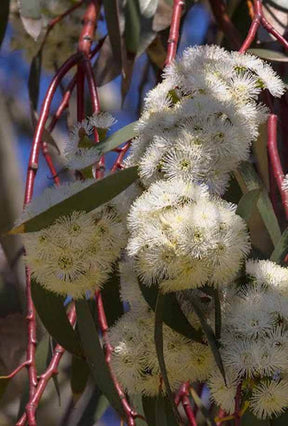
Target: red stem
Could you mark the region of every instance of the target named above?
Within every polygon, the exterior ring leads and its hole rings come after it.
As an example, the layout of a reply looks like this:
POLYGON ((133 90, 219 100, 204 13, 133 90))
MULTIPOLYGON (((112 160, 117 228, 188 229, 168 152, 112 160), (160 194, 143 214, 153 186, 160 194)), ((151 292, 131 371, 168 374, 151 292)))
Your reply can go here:
POLYGON ((111 368, 111 357, 113 350, 113 348, 109 341, 108 336, 108 326, 103 304, 102 297, 100 291, 97 291, 95 294, 98 312, 99 323, 103 339, 105 352, 105 359, 109 369, 114 385, 119 396, 126 416, 128 426, 135 426, 135 418, 143 418, 143 417, 134 412, 130 406, 124 393, 119 383, 118 382, 116 377, 111 368))
POLYGON ((49 125, 49 132, 52 132, 59 119, 63 113, 66 108, 68 107, 71 96, 74 89, 76 85, 76 75, 74 75, 74 76, 68 84, 64 94, 61 102, 56 112, 53 116, 49 125))
POLYGON ((172 17, 169 35, 168 42, 167 54, 165 62, 165 66, 169 65, 174 59, 176 55, 177 48, 179 36, 180 24, 181 19, 182 11, 183 10, 185 5, 185 1, 183 0, 174 0, 173 3, 173 8, 172 17))
POLYGON ((183 383, 180 388, 177 394, 176 393, 175 402, 176 406, 178 406, 181 402, 187 417, 189 424, 189 426, 197 426, 196 418, 192 408, 191 405, 189 397, 190 382, 188 381, 184 383, 183 383))
POLYGON ((242 53, 244 53, 248 50, 255 38, 258 30, 261 25, 272 35, 279 41, 286 50, 288 50, 288 43, 285 39, 267 20, 264 16, 262 6, 261 0, 254 0, 254 15, 248 34, 239 51, 242 53))
MULTIPOLYGON (((35 392, 33 398, 31 398, 26 406, 26 411, 18 421, 16 426, 24 426, 28 420, 28 424, 32 426, 36 425, 35 414, 41 398, 45 390, 50 379, 54 376, 58 374, 58 367, 65 350, 61 345, 57 344, 53 352, 52 358, 46 371, 41 375, 35 392)), ((73 306, 68 315, 69 320, 72 326, 74 326, 76 321, 76 313, 75 306, 73 306)))
POLYGON ((277 184, 277 186, 281 196, 282 202, 285 212, 286 217, 288 220, 288 192, 282 188, 284 177, 284 175, 278 151, 277 142, 277 115, 273 114, 270 114, 268 120, 267 128, 268 132, 268 139, 267 143, 268 153, 272 171, 273 176, 277 184))
POLYGON ((242 385, 242 381, 238 384, 235 397, 235 413, 234 411, 235 420, 234 425, 236 426, 240 426, 241 424, 241 415, 240 417, 241 409, 241 397, 242 385))
POLYGON ((131 141, 129 141, 125 143, 125 144, 120 150, 115 162, 114 163, 111 169, 111 172, 115 172, 117 169, 121 169, 122 167, 122 162, 126 153, 130 147, 131 141))
POLYGON ((184 395, 182 398, 182 404, 188 420, 190 426, 197 426, 197 424, 195 416, 192 408, 190 402, 188 395, 184 395))
POLYGON ((43 103, 42 106, 39 118, 34 135, 29 161, 27 173, 26 184, 25 196, 24 201, 24 206, 31 201, 33 192, 35 177, 37 172, 39 159, 39 155, 41 144, 43 134, 46 122, 48 118, 51 103, 57 88, 59 85, 62 79, 73 66, 77 64, 83 55, 79 52, 68 59, 60 68, 50 84, 43 103))

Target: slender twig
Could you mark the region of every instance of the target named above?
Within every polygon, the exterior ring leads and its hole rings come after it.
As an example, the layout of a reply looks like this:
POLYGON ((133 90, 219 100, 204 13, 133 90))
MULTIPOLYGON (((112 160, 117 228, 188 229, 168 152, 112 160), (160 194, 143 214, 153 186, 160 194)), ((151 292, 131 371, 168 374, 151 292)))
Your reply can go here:
POLYGON ((282 184, 283 186, 284 175, 279 154, 277 144, 277 115, 273 114, 269 115, 267 127, 268 135, 267 145, 272 174, 277 184, 278 189, 281 197, 283 206, 285 211, 286 218, 288 219, 288 192, 283 189, 282 184))
POLYGON ((47 121, 51 104, 53 98, 62 78, 67 74, 70 69, 78 63, 82 56, 81 52, 79 52, 70 57, 60 68, 58 72, 54 77, 49 87, 47 92, 43 103, 34 135, 29 161, 27 173, 26 184, 25 196, 24 201, 25 205, 31 201, 33 192, 35 177, 38 169, 39 155, 41 144, 43 134, 46 122, 47 121))
POLYGON ((122 168, 122 164, 124 157, 130 146, 131 142, 132 141, 129 141, 125 143, 125 144, 120 150, 115 162, 114 163, 111 169, 111 172, 115 172, 117 169, 121 169, 122 168))
MULTIPOLYGON (((33 398, 29 400, 28 404, 27 404, 25 413, 22 416, 17 423, 16 426, 24 426, 28 420, 28 425, 36 425, 35 414, 41 398, 45 390, 50 379, 54 376, 58 374, 58 367, 65 350, 61 345, 57 344, 53 352, 53 355, 51 360, 46 371, 40 376, 33 398)), ((73 306, 70 311, 68 315, 69 320, 72 326, 74 326, 76 321, 76 313, 75 306, 73 306)))
POLYGON ((234 414, 235 420, 234 425, 236 426, 240 426, 241 424, 241 396, 242 386, 242 382, 241 380, 237 387, 235 398, 235 409, 234 414))
POLYGON ((179 38, 180 24, 181 16, 185 5, 185 1, 183 0, 174 0, 173 3, 173 9, 169 35, 168 42, 167 54, 165 62, 165 66, 169 65, 176 55, 177 47, 179 38))
POLYGON ((288 42, 268 21, 264 16, 263 11, 262 4, 261 0, 254 0, 253 13, 253 17, 251 25, 247 36, 239 50, 242 53, 246 52, 249 48, 255 39, 258 30, 261 25, 272 35, 277 39, 286 50, 288 50, 288 42))
POLYGON ((97 291, 95 294, 98 312, 99 325, 101 331, 104 344, 105 354, 105 359, 111 375, 113 383, 120 398, 123 409, 125 413, 128 426, 135 426, 135 418, 141 418, 142 420, 146 420, 142 416, 133 411, 129 404, 124 392, 119 384, 115 375, 111 368, 111 359, 113 348, 109 341, 108 334, 108 326, 106 316, 100 291, 97 291))

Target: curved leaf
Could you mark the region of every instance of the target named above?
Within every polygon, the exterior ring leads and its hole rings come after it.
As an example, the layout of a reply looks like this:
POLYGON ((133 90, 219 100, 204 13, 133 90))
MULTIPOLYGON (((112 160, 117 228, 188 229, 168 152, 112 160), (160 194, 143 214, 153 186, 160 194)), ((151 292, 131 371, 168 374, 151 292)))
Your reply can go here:
POLYGON ((118 272, 114 271, 110 278, 105 284, 101 292, 104 309, 107 319, 108 327, 110 327, 121 317, 124 312, 123 304, 120 295, 120 277, 118 272))
POLYGON ((28 87, 29 97, 32 109, 36 111, 37 109, 39 93, 39 89, 41 73, 42 55, 42 50, 40 49, 37 54, 33 57, 30 67, 29 75, 28 80, 28 87))
POLYGON ((195 312, 199 319, 199 320, 207 338, 209 346, 210 346, 212 352, 216 363, 222 375, 225 382, 226 382, 224 368, 221 356, 219 350, 219 344, 212 329, 210 325, 208 324, 199 302, 197 298, 195 296, 191 295, 189 297, 189 301, 191 304, 195 312))
MULTIPOLYGON (((175 404, 168 377, 165 363, 163 347, 163 319, 164 313, 167 308, 165 302, 165 296, 159 292, 156 303, 155 314, 155 321, 154 338, 157 356, 161 373, 165 387, 168 397, 171 409, 171 414, 170 419, 174 425, 178 425, 181 421, 177 408, 175 404)), ((162 422, 163 415, 159 416, 162 422)))
POLYGON ((1 4, 0 13, 0 46, 1 46, 3 39, 4 39, 7 25, 9 16, 9 12, 10 0, 2 0, 1 4))
POLYGON ((119 6, 117 0, 103 0, 104 9, 106 22, 107 24, 108 32, 111 44, 113 56, 115 61, 119 64, 120 70, 123 66, 123 62, 126 62, 124 57, 126 53, 124 50, 124 46, 122 40, 119 18, 119 6))
POLYGON ((244 193, 256 189, 260 189, 261 191, 257 203, 257 207, 263 221, 272 241, 275 247, 281 237, 281 233, 277 218, 276 217, 268 194, 256 172, 251 164, 247 162, 242 162, 239 168, 235 173, 236 178, 243 192, 244 193))
POLYGON ((248 222, 252 215, 255 208, 256 208, 258 199, 260 195, 261 190, 259 189, 255 189, 249 191, 242 196, 239 202, 237 207, 236 214, 237 214, 243 218, 246 222, 248 222))
POLYGON ((76 402, 82 394, 84 391, 86 387, 90 371, 86 361, 78 357, 73 356, 72 358, 71 371, 71 378, 70 383, 74 401, 76 402))
MULTIPOLYGON (((182 311, 174 293, 168 293, 163 296, 165 299, 165 304, 166 308, 163 314, 163 322, 171 328, 177 332, 194 341, 198 342, 202 342, 202 332, 193 328, 182 311)), ((158 291, 156 286, 147 287, 139 281, 138 282, 142 293, 144 298, 153 311, 155 311, 158 291)))
POLYGON ((137 135, 137 131, 135 130, 135 126, 136 122, 133 122, 128 125, 115 132, 106 139, 95 146, 93 146, 93 152, 95 152, 95 157, 91 160, 91 164, 86 165, 85 167, 92 166, 96 161, 100 159, 101 156, 111 151, 123 143, 128 141, 133 138, 137 135))
POLYGON ((281 264, 285 263, 283 262, 285 258, 288 253, 288 228, 286 228, 281 237, 272 254, 270 258, 271 261, 281 264))
POLYGON ((263 59, 271 61, 280 62, 288 62, 288 57, 285 53, 268 49, 253 48, 248 50, 248 53, 250 53, 263 59))
POLYGON ((80 336, 84 353, 86 357, 87 363, 91 371, 92 376, 100 390, 108 399, 115 410, 124 418, 125 416, 119 396, 117 393, 106 362, 102 347, 101 347, 97 330, 87 302, 86 300, 80 300, 76 302, 77 319, 78 329, 80 336))
POLYGON ((114 198, 117 195, 133 183, 137 178, 137 167, 130 167, 114 174, 111 174, 104 178, 96 181, 84 189, 56 204, 48 209, 24 222, 10 231, 9 234, 14 234, 26 232, 34 232, 52 224, 55 219, 62 215, 68 214, 74 211, 83 210, 87 212, 91 211, 114 198))
POLYGON ((68 351, 81 357, 81 349, 80 342, 68 319, 64 304, 64 297, 51 293, 32 279, 31 284, 31 288, 33 301, 38 314, 44 326, 50 335, 62 346, 68 351))

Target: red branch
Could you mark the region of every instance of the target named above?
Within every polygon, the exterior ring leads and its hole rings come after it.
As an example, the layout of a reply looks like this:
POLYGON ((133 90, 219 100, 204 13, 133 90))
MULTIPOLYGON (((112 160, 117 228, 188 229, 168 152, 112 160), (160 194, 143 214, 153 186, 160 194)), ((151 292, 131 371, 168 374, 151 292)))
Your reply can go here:
POLYGON ((117 169, 121 169, 123 167, 122 164, 124 157, 130 146, 131 142, 132 141, 127 141, 124 146, 118 151, 119 153, 111 169, 111 172, 115 172, 117 169))
POLYGON ((60 68, 50 84, 43 103, 39 117, 34 135, 29 161, 27 173, 26 184, 25 196, 24 201, 24 206, 31 201, 34 187, 35 178, 38 168, 40 148, 43 134, 46 122, 48 118, 50 108, 52 100, 55 94, 56 90, 64 76, 66 75, 71 68, 77 64, 83 55, 79 52, 68 59, 60 68))
POLYGON ((235 420, 234 425, 236 426, 240 426, 241 424, 241 397, 242 385, 242 381, 238 384, 235 397, 235 413, 234 411, 235 420))
MULTIPOLYGON (((36 425, 35 414, 41 398, 45 390, 50 379, 54 376, 58 374, 58 367, 65 350, 61 345, 57 344, 53 352, 52 358, 46 371, 40 377, 33 398, 30 399, 26 407, 26 410, 15 426, 24 426, 28 420, 28 424, 32 426, 36 425)), ((73 327, 76 321, 76 313, 75 306, 73 306, 69 313, 68 317, 70 322, 73 327)))
POLYGON ((184 8, 185 4, 185 0, 174 0, 173 3, 173 8, 172 17, 169 35, 168 41, 168 45, 167 54, 165 62, 165 66, 169 65, 174 59, 176 55, 177 48, 179 37, 180 23, 182 12, 184 8))
POLYGON ((121 403, 125 413, 128 426, 136 426, 135 418, 141 418, 142 420, 146 420, 142 416, 133 411, 128 402, 126 396, 117 380, 117 379, 111 368, 111 357, 113 350, 113 348, 109 341, 108 336, 108 326, 103 304, 101 293, 99 290, 95 294, 98 312, 99 323, 103 339, 104 345, 105 355, 105 359, 109 369, 114 385, 119 396, 121 401, 121 403))
POLYGON ((279 41, 286 50, 288 50, 288 43, 285 39, 267 20, 264 16, 262 6, 261 0, 254 0, 254 16, 247 36, 239 50, 242 53, 246 52, 249 48, 253 42, 256 36, 258 30, 261 25, 272 35, 279 41))
POLYGON ((288 219, 288 192, 282 188, 284 177, 284 175, 278 151, 277 142, 277 116, 273 114, 270 114, 267 125, 268 137, 267 145, 269 157, 270 162, 273 176, 277 184, 278 189, 280 193, 284 209, 285 209, 286 218, 288 219))
POLYGON ((190 383, 188 380, 187 382, 183 383, 175 397, 175 403, 177 407, 181 403, 183 407, 187 417, 189 424, 189 426, 197 426, 196 418, 192 408, 191 405, 189 397, 190 383))

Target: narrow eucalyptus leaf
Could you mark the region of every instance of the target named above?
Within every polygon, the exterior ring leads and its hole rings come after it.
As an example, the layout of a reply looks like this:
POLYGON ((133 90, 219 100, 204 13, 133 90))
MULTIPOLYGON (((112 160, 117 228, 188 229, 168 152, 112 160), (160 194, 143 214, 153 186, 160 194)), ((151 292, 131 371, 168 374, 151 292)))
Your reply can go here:
POLYGON ((221 356, 219 350, 219 345, 214 333, 210 325, 208 324, 199 302, 199 301, 196 297, 191 295, 189 298, 189 302, 190 302, 195 312, 198 317, 206 336, 210 347, 214 357, 216 363, 223 377, 224 381, 226 381, 224 368, 221 356))
POLYGON ((286 228, 276 246, 270 258, 270 260, 277 263, 282 264, 284 263, 284 260, 288 252, 288 228, 286 228))
MULTIPOLYGON (((194 341, 198 342, 202 342, 202 332, 193 328, 182 311, 175 295, 175 293, 166 293, 165 296, 165 304, 166 308, 163 314, 163 322, 171 328, 177 332, 194 341)), ((153 311, 155 311, 158 291, 156 286, 146 286, 139 281, 139 285, 144 298, 153 311)))
MULTIPOLYGON (((159 292, 156 303, 155 316, 155 324, 154 337, 156 349, 157 356, 161 373, 165 386, 171 408, 171 412, 170 419, 174 425, 178 425, 181 421, 177 408, 175 404, 167 373, 164 356, 163 345, 163 317, 164 312, 167 308, 165 303, 166 297, 159 292)), ((162 413, 160 418, 163 417, 162 413)))
POLYGON ((81 348, 79 340, 76 333, 69 322, 64 304, 64 297, 55 294, 47 290, 32 279, 31 287, 33 302, 37 312, 44 326, 48 332, 55 340, 58 343, 71 353, 81 356, 81 348))
POLYGON ((263 59, 266 60, 277 62, 288 62, 288 57, 285 53, 276 51, 274 50, 266 49, 254 48, 253 48, 248 50, 248 53, 250 53, 263 59))
POLYGON ((254 210, 257 206, 257 202, 260 195, 261 191, 260 189, 253 189, 243 195, 240 200, 237 207, 236 214, 240 215, 248 224, 248 222, 252 215, 254 210))
POLYGON ((275 247, 281 237, 281 233, 277 218, 276 217, 274 212, 273 207, 268 194, 256 172, 253 167, 249 162, 242 162, 240 166, 235 173, 236 178, 243 192, 244 193, 256 189, 261 190, 257 203, 257 207, 266 228, 275 247))
POLYGON ((42 50, 39 50, 37 54, 33 57, 30 67, 29 75, 28 80, 28 89, 29 97, 32 109, 36 111, 37 109, 39 93, 40 80, 41 74, 42 54, 42 50))
POLYGON ((106 362, 103 350, 100 343, 98 333, 88 304, 86 300, 80 300, 76 302, 77 321, 78 329, 80 336, 84 353, 93 378, 100 391, 105 395, 113 407, 120 415, 123 419, 125 416, 120 399, 120 398, 116 391, 111 375, 106 362))
POLYGON ((137 167, 131 167, 98 180, 82 190, 58 203, 53 206, 16 227, 8 233, 13 234, 27 232, 34 232, 52 224, 54 220, 63 215, 71 213, 74 211, 82 210, 88 212, 96 208, 109 201, 133 183, 137 178, 137 167))

